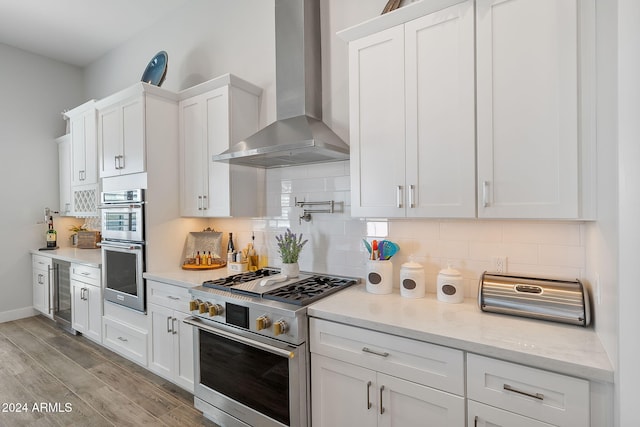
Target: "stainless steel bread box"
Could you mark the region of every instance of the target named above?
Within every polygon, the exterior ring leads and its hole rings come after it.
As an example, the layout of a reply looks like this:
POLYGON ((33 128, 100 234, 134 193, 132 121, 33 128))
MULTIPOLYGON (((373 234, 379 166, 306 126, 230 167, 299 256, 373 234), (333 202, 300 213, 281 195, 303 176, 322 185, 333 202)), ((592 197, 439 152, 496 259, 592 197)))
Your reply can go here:
POLYGON ((584 326, 588 326, 591 320, 590 305, 588 295, 582 283, 578 280, 565 280, 518 275, 484 272, 480 279, 478 295, 478 304, 482 311, 514 315, 584 326))

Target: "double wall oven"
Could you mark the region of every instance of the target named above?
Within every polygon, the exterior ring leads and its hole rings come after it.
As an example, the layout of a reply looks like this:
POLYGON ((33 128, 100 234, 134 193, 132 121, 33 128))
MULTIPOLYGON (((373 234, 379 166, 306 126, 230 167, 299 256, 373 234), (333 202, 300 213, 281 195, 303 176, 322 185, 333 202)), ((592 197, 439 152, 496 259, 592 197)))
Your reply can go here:
POLYGON ((142 312, 146 310, 145 289, 143 276, 145 265, 144 201, 144 190, 140 189, 105 192, 101 193, 101 203, 102 239, 101 243, 102 257, 102 276, 105 300, 142 312))
POLYGON ((281 275, 278 269, 266 268, 253 272, 248 272, 206 282, 190 291, 193 297, 190 308, 192 315, 184 321, 194 326, 195 360, 195 406, 216 423, 226 426, 305 427, 309 426, 309 369, 307 304, 334 292, 356 283, 357 279, 304 273, 294 280, 281 275))

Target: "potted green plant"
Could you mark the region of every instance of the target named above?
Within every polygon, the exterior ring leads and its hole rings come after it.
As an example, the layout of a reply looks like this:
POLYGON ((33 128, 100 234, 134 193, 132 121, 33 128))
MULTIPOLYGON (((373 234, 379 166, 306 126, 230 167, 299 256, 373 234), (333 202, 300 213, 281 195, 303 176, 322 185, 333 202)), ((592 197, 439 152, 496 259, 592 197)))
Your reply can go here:
POLYGON ((298 236, 289 229, 287 229, 285 233, 276 237, 279 252, 281 257, 282 267, 281 273, 289 277, 297 277, 299 274, 299 267, 298 260, 300 252, 308 240, 302 240, 302 233, 298 236))

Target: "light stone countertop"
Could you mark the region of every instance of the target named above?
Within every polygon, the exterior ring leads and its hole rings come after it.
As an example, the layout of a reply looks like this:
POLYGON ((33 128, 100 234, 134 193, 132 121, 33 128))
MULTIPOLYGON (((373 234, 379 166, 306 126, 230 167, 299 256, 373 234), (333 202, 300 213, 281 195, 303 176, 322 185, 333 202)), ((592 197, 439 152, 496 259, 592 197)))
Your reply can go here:
POLYGON ((595 381, 613 383, 614 373, 609 359, 597 335, 591 327, 587 328, 571 325, 499 314, 481 312, 475 299, 467 299, 461 304, 450 304, 438 301, 435 294, 427 294, 424 298, 414 299, 401 297, 397 288, 390 295, 377 295, 366 292, 365 285, 361 284, 346 289, 310 305, 308 311, 310 316, 450 347, 474 353, 595 381))
POLYGON ((202 285, 203 282, 207 280, 212 280, 238 273, 228 271, 227 267, 223 267, 221 268, 206 270, 186 270, 179 268, 170 269, 165 271, 157 272, 147 272, 143 274, 143 278, 182 287, 189 288, 202 285))
POLYGON ((101 249, 80 249, 72 247, 63 247, 55 250, 43 250, 33 249, 30 251, 32 254, 44 256, 61 260, 90 266, 100 268, 102 260, 101 255, 101 249))

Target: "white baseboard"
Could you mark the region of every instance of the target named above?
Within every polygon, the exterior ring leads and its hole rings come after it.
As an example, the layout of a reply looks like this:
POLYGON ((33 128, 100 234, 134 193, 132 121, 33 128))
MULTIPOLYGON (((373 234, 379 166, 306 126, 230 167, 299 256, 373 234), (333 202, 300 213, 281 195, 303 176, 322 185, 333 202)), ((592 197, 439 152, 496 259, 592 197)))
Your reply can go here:
POLYGON ((0 323, 16 320, 20 319, 34 316, 40 313, 32 307, 25 307, 19 309, 1 312, 0 313, 0 323))

